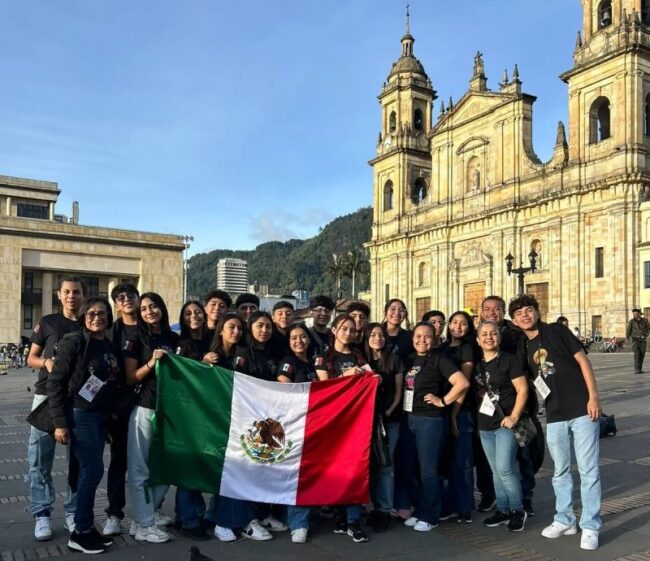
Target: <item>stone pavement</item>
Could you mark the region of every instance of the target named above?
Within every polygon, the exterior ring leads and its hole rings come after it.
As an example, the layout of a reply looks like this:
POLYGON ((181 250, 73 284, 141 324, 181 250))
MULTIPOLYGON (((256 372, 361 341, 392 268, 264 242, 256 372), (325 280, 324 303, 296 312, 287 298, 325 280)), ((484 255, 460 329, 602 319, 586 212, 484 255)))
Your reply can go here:
MULTIPOLYGON (((650 412, 649 408, 650 374, 633 375, 631 354, 626 353, 606 354, 592 353, 605 413, 617 415, 618 436, 601 440, 601 457, 603 488, 603 529, 600 549, 594 552, 579 550, 579 535, 548 540, 540 536, 541 529, 553 519, 553 497, 551 487, 552 466, 548 460, 538 474, 535 498, 536 516, 528 520, 525 532, 509 534, 503 526, 491 529, 482 526, 483 514, 475 513, 473 525, 443 524, 432 532, 419 534, 396 523, 388 533, 379 535, 370 533, 370 543, 355 545, 348 536, 333 535, 331 521, 322 521, 311 531, 309 543, 302 545, 291 544, 288 533, 280 534, 271 542, 252 542, 244 539, 227 545, 214 540, 197 544, 202 552, 215 560, 227 558, 231 561, 288 560, 308 558, 312 561, 332 561, 336 560, 375 561, 432 559, 487 561, 570 561, 584 559, 595 561, 650 561, 650 412)), ((55 486, 58 494, 53 517, 54 538, 48 542, 36 542, 33 538, 33 521, 25 511, 28 500, 24 476, 26 472, 26 446, 29 430, 25 420, 33 394, 27 390, 36 378, 31 369, 20 369, 0 378, 0 561, 27 561, 71 556, 62 522, 62 499, 65 488, 65 448, 58 447, 54 471, 55 486)), ((172 561, 189 560, 190 541, 175 535, 171 543, 159 545, 137 543, 124 532, 103 556, 108 559, 172 561)), ((101 487, 96 500, 96 518, 99 526, 104 523, 105 489, 101 487)), ((173 515, 173 490, 165 501, 164 511, 173 515)), ((123 523, 125 530, 130 520, 126 519, 123 523)))

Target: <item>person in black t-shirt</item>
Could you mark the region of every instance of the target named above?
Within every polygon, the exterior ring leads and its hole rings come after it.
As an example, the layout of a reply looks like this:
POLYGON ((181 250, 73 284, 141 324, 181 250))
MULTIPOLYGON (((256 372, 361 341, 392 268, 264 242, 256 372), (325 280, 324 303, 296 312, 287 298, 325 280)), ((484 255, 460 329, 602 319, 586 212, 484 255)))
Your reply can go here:
POLYGON ((391 517, 390 513, 393 508, 394 484, 394 456, 399 437, 402 408, 403 364, 397 355, 388 352, 387 343, 388 338, 384 327, 378 323, 372 323, 367 326, 363 339, 365 353, 369 360, 369 364, 373 371, 380 375, 381 379, 377 394, 376 417, 375 422, 382 422, 388 447, 390 465, 378 467, 371 475, 371 496, 375 509, 373 520, 374 531, 379 533, 387 531, 390 525, 391 517))
MULTIPOLYGON (((310 342, 308 329, 303 323, 291 325, 287 332, 289 352, 278 364, 277 375, 277 381, 284 383, 303 383, 318 380, 315 368, 314 361, 310 359, 308 354, 310 342)), ((294 529, 290 523, 290 529, 294 529)))
POLYGON ((410 330, 401 327, 404 322, 408 323, 408 312, 405 303, 399 299, 395 298, 390 300, 385 304, 384 311, 384 322, 388 337, 388 345, 389 351, 398 355, 403 360, 413 352, 412 335, 410 330))
POLYGON ((521 295, 510 301, 509 312, 515 323, 526 334, 520 345, 520 354, 528 363, 535 376, 535 386, 546 397, 547 428, 546 432, 548 448, 554 463, 553 487, 556 497, 556 513, 553 522, 541 532, 548 539, 577 533, 576 519, 573 509, 573 486, 571 472, 571 447, 575 455, 581 482, 582 513, 580 521, 582 549, 592 550, 598 547, 599 533, 602 523, 600 515, 601 489, 599 466, 599 419, 602 412, 595 378, 591 364, 584 352, 581 344, 565 325, 541 323, 538 302, 532 295, 521 295))
POLYGON ((107 421, 115 402, 123 376, 117 356, 117 352, 106 332, 112 323, 112 314, 109 302, 100 296, 89 299, 82 309, 81 314, 84 330, 67 334, 61 341, 58 355, 47 385, 50 410, 55 426, 54 439, 61 444, 72 443, 74 452, 79 463, 79 474, 77 488, 77 507, 75 515, 75 529, 71 533, 67 544, 70 549, 87 553, 101 553, 112 543, 110 539, 100 536, 94 526, 93 510, 96 490, 104 474, 103 453, 107 435, 107 421))
POLYGON ((276 381, 277 377, 277 363, 272 356, 271 347, 271 341, 273 325, 271 316, 266 312, 257 310, 249 318, 247 326, 248 330, 247 335, 247 346, 249 361, 247 370, 239 369, 239 371, 259 379, 270 381, 276 381))
POLYGON ((294 308, 290 301, 282 300, 274 304, 272 314, 273 330, 271 338, 270 349, 272 358, 277 361, 283 358, 289 354, 289 348, 287 338, 287 333, 294 320, 294 308))
POLYGON ((441 453, 448 434, 448 406, 452 404, 466 392, 470 384, 458 367, 436 350, 432 350, 434 335, 433 327, 429 323, 419 322, 413 330, 413 346, 415 351, 405 372, 404 410, 408 413, 408 427, 415 440, 415 446, 420 468, 422 487, 420 501, 410 518, 405 521, 405 525, 421 532, 427 532, 438 526, 441 509, 442 481, 439 472, 441 453))
POLYGON ((354 319, 356 328, 355 344, 361 346, 363 343, 364 334, 368 325, 370 314, 370 309, 368 305, 360 301, 356 301, 350 303, 347 307, 345 313, 354 319))
MULTIPOLYGON (((83 301, 83 283, 79 277, 62 277, 57 293, 61 306, 62 312, 43 316, 35 327, 31 339, 31 346, 27 361, 28 366, 39 371, 34 390, 33 410, 47 399, 47 379, 53 369, 59 343, 65 334, 82 329, 77 320, 83 301)), ((52 480, 51 472, 54 460, 56 442, 52 435, 31 426, 28 447, 30 503, 29 511, 35 518, 35 539, 39 541, 49 540, 52 536, 50 516, 56 495, 52 480)), ((78 469, 75 457, 68 449, 69 458, 68 499, 64 505, 65 516, 63 525, 71 532, 74 528, 74 517, 76 498, 70 487, 70 481, 75 487, 78 469)))
MULTIPOLYGON (((475 411, 472 391, 469 391, 455 402, 450 413, 450 430, 451 436, 447 444, 449 454, 452 460, 448 480, 443 499, 443 520, 455 518, 458 523, 471 523, 474 506, 474 466, 473 441, 475 437, 475 411)), ((476 344, 476 331, 471 317, 465 311, 458 311, 450 316, 445 340, 438 348, 439 352, 448 358, 456 365, 471 384, 476 363, 480 351, 476 344)))
POLYGON ((222 290, 217 289, 206 294, 203 300, 206 318, 206 332, 205 334, 208 346, 212 341, 216 327, 221 316, 226 313, 232 304, 232 299, 228 293, 222 290))
POLYGON ((528 384, 521 361, 514 355, 499 350, 500 333, 497 323, 493 321, 485 321, 479 327, 477 340, 483 352, 483 358, 479 364, 476 382, 478 413, 478 426, 480 433, 481 442, 492 469, 497 505, 496 513, 484 520, 483 524, 491 528, 507 523, 509 531, 523 531, 527 515, 523 507, 521 482, 518 476, 515 462, 518 446, 512 430, 524 413, 528 396, 528 384))
POLYGON ((316 295, 310 299, 310 306, 312 313, 312 325, 309 329, 311 341, 310 355, 314 358, 318 355, 324 353, 329 349, 331 342, 331 332, 328 327, 335 305, 332 299, 324 295, 316 295))
POLYGON ((436 310, 432 310, 425 313, 422 317, 421 321, 430 323, 434 329, 434 339, 433 346, 434 348, 443 343, 446 340, 443 334, 446 321, 445 315, 442 311, 436 310))
POLYGON ((173 354, 178 346, 178 335, 171 330, 167 308, 161 296, 153 292, 148 292, 141 295, 138 317, 139 338, 133 348, 123 351, 127 382, 132 385, 139 385, 137 403, 130 417, 127 460, 128 468, 128 480, 135 525, 135 540, 162 543, 169 540, 169 534, 159 527, 163 521, 169 524, 172 520, 156 512, 160 507, 168 489, 168 485, 160 485, 149 489, 148 482, 149 476, 148 457, 153 432, 151 422, 156 408, 157 380, 155 374, 155 363, 167 353, 173 354))

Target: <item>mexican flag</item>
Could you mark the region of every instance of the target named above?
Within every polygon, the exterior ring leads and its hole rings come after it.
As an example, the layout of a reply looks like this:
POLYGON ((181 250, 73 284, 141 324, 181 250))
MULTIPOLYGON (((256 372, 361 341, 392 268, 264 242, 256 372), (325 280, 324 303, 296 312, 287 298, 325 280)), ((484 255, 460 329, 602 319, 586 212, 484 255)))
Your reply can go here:
POLYGON ((172 484, 182 488, 217 494, 228 497, 267 503, 294 505, 362 504, 368 502, 369 457, 377 378, 370 373, 313 383, 289 384, 259 380, 247 375, 167 354, 156 366, 158 393, 153 436, 149 460, 151 484, 172 484))

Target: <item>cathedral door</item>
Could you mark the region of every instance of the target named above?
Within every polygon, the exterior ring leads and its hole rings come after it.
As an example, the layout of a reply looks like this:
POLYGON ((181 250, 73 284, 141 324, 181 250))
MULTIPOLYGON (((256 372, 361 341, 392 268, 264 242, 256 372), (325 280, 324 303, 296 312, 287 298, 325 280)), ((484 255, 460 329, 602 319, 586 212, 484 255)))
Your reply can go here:
POLYGON ((416 298, 416 316, 412 319, 412 323, 419 322, 424 314, 431 309, 431 297, 425 297, 423 298, 416 298))
POLYGON ((473 316, 478 316, 481 303, 485 295, 485 282, 479 282, 475 283, 464 284, 464 298, 463 309, 473 316))
POLYGON ((540 320, 546 322, 548 313, 549 301, 549 292, 548 283, 535 283, 526 285, 526 293, 535 297, 539 303, 540 315, 540 320))

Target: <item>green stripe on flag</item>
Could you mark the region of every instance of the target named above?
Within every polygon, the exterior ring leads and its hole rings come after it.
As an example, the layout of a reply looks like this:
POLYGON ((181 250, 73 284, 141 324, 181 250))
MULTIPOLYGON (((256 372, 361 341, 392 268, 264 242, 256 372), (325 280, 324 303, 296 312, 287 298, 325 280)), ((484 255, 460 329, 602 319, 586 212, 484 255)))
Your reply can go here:
POLYGON ((172 484, 185 489, 218 494, 229 434, 234 372, 223 368, 209 366, 197 361, 167 354, 163 359, 156 363, 157 393, 156 420, 149 458, 150 485, 172 484))

